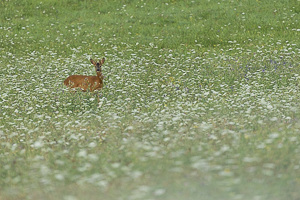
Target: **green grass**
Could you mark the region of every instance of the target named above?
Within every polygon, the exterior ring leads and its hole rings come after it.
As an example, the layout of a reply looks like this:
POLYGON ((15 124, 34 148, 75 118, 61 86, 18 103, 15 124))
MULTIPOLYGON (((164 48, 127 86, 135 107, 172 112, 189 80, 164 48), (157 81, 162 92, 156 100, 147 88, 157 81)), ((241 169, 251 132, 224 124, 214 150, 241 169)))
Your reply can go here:
POLYGON ((11 1, 0 1, 0 146, 0 199, 98 199, 100 195, 104 199, 285 199, 299 199, 300 174, 299 151, 299 59, 299 10, 298 1, 184 1, 74 1, 11 1), (70 92, 63 84, 63 80, 71 74, 96 75, 89 59, 98 59, 103 57, 107 58, 102 68, 105 85, 100 92, 70 92))

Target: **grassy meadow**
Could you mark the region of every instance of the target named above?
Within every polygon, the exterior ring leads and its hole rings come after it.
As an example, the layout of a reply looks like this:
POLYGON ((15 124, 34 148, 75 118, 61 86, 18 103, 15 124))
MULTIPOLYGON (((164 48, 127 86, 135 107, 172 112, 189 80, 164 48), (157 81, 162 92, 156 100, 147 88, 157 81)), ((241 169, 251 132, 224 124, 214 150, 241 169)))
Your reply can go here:
POLYGON ((43 199, 47 200, 116 199, 120 200, 153 199, 195 199, 291 200, 300 198, 300 107, 299 103, 300 63, 300 15, 299 0, 205 0, 201 1, 179 0, 152 1, 138 0, 112 0, 108 1, 82 0, 23 0, 2 0, 0 4, 0 192, 0 200, 43 199), (72 92, 63 85, 63 80, 71 74, 96 75, 91 59, 107 58, 101 70, 105 77, 103 90, 95 92, 72 92))

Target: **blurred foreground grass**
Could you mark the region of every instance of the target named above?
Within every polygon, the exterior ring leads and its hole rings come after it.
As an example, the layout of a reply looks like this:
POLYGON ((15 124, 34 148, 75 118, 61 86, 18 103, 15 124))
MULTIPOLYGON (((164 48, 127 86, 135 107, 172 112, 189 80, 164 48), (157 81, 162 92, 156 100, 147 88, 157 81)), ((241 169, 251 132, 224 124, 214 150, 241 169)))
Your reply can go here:
POLYGON ((299 190, 299 78, 298 9, 296 1, 150 1, 66 1, 2 1, 0 11, 0 78, 1 82, 0 89, 0 199, 99 199, 99 195, 104 199, 299 199, 299 190), (71 92, 61 84, 65 78, 71 74, 95 75, 88 58, 100 59, 104 56, 106 60, 102 70, 105 77, 105 88, 95 93, 71 92))

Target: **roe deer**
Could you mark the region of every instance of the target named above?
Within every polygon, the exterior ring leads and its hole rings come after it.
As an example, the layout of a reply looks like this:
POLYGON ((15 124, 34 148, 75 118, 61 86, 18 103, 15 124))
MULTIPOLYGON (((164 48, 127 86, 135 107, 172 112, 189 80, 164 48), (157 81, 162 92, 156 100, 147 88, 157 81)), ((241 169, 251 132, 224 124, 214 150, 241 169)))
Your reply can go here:
POLYGON ((105 58, 103 58, 103 59, 96 63, 93 59, 90 59, 91 62, 95 67, 96 72, 97 76, 93 76, 77 75, 72 75, 65 79, 63 84, 70 88, 76 88, 78 87, 85 91, 88 89, 89 86, 90 91, 92 91, 100 89, 103 87, 103 82, 104 76, 103 76, 101 71, 101 67, 105 60, 105 58))

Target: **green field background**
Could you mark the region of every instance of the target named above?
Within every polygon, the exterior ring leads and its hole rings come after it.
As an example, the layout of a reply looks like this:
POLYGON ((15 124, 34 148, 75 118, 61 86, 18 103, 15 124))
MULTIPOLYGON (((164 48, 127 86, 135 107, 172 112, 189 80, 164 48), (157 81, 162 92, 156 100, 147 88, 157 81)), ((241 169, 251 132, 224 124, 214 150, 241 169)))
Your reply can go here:
POLYGON ((287 1, 281 0, 205 0, 201 1, 173 0, 169 1, 121 0, 117 1, 75 0, 22 0, 1 0, 0 6, 0 200, 25 199, 58 199, 69 200, 92 199, 224 199, 263 200, 300 199, 300 139, 299 70, 300 2, 296 0, 287 1), (95 70, 89 59, 106 59, 101 71, 105 77, 103 90, 93 92, 71 91, 62 82, 71 74, 95 75, 95 70))

